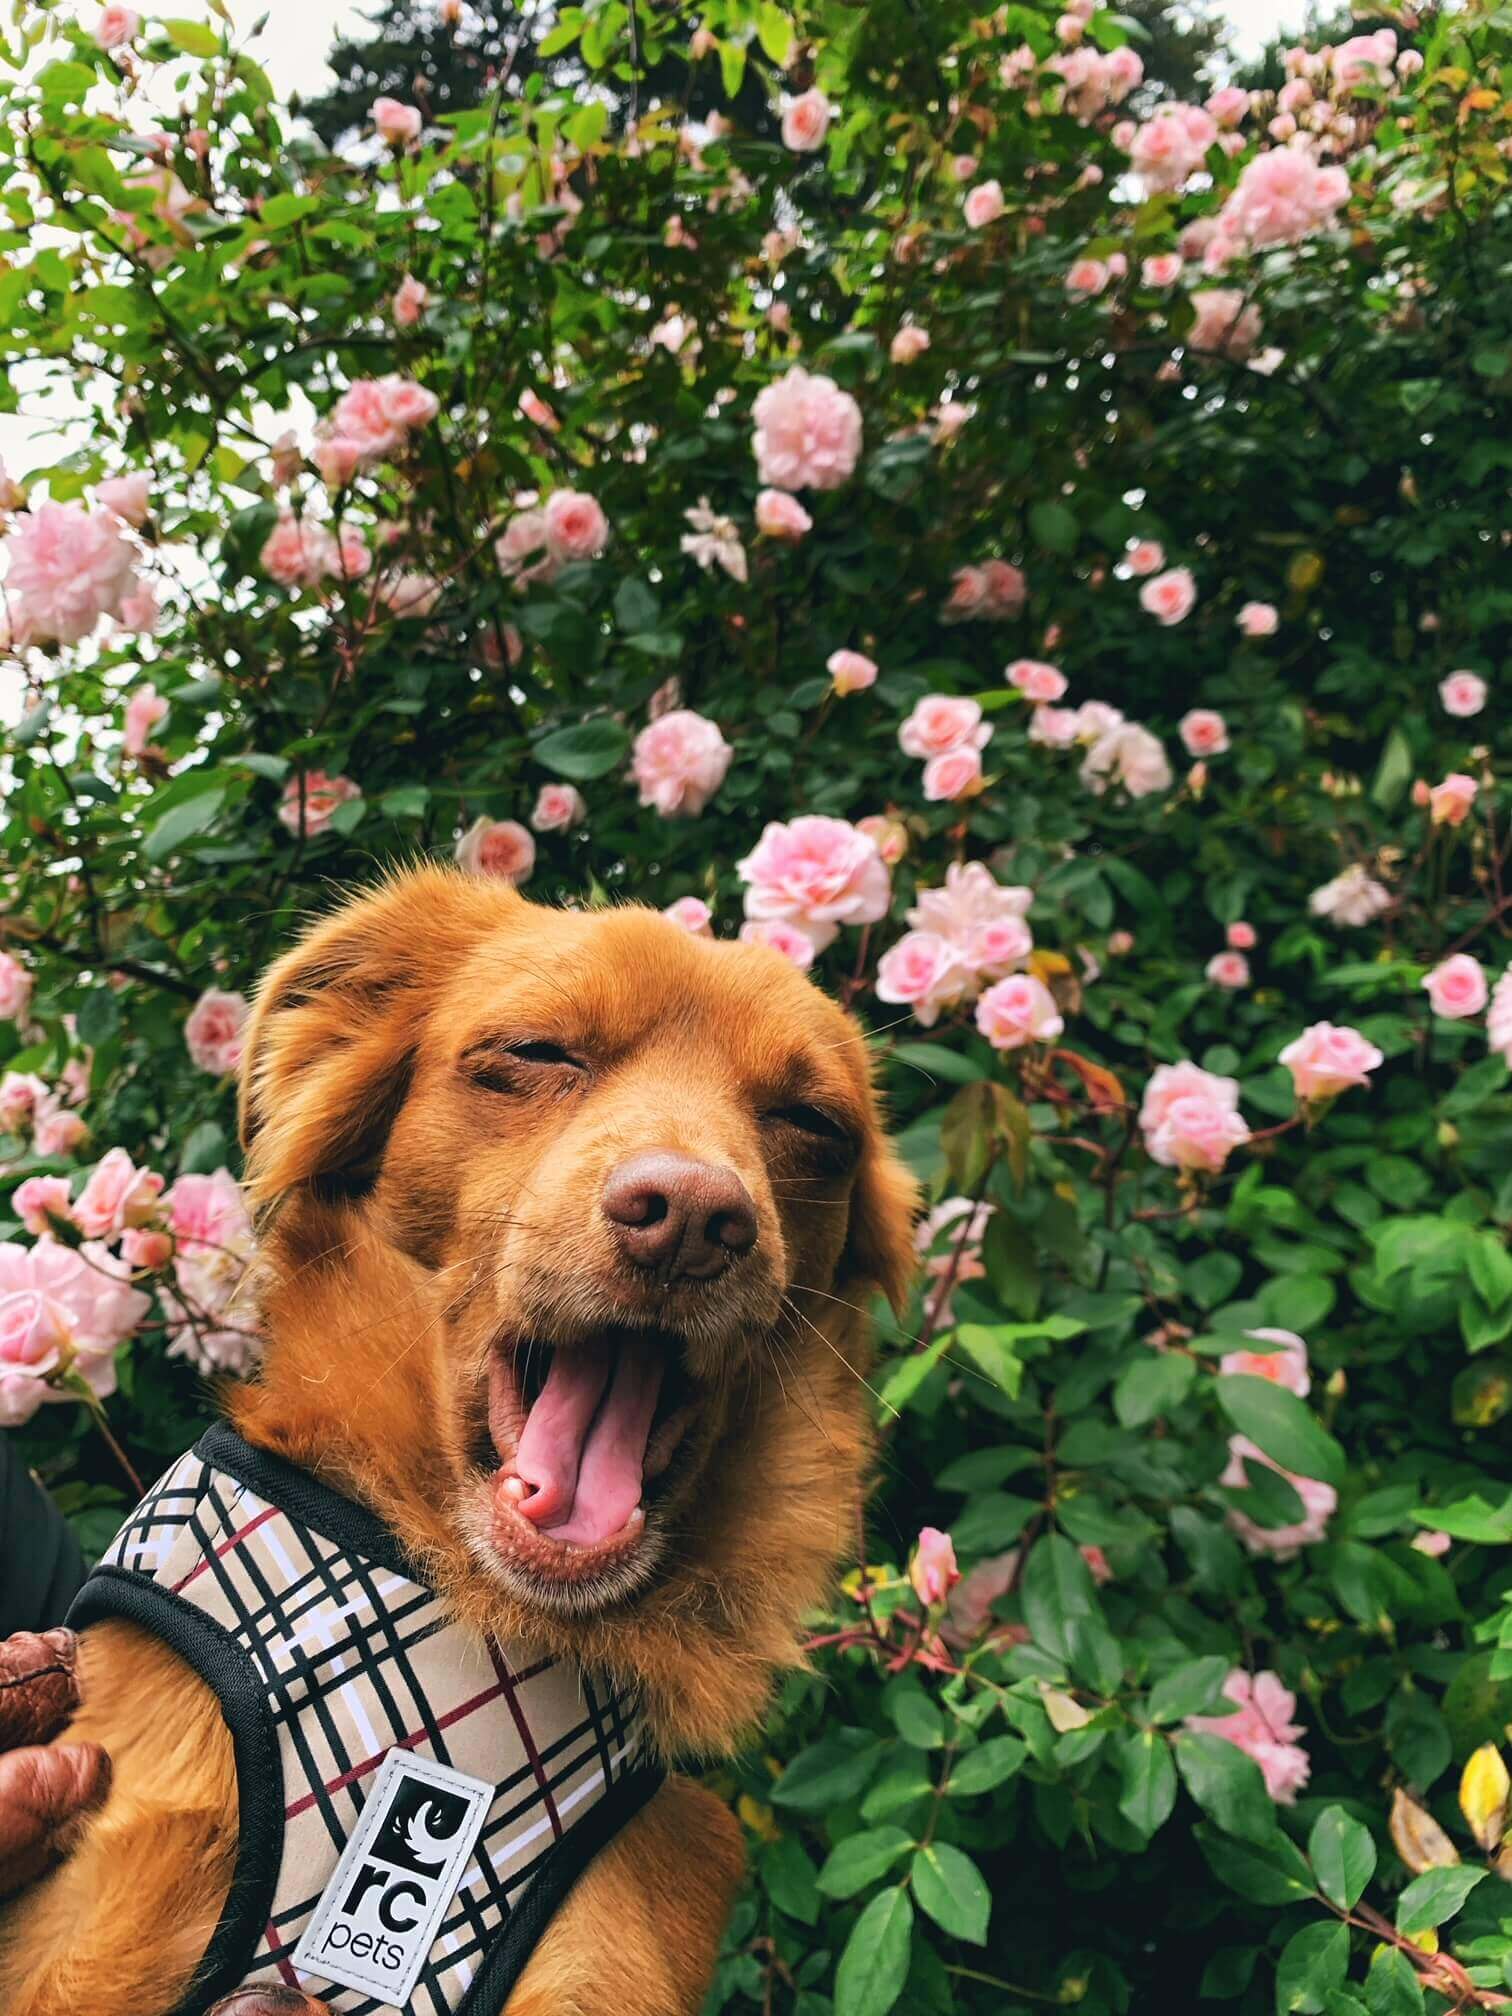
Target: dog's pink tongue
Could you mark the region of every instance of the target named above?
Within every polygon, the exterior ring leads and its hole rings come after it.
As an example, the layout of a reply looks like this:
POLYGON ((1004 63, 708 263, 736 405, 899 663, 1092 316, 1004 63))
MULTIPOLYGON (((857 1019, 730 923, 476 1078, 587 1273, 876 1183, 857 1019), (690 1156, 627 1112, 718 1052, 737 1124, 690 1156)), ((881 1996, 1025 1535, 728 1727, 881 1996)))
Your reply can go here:
POLYGON ((641 1499, 645 1456, 663 1373, 662 1353, 649 1342, 625 1341, 615 1350, 597 1345, 556 1353, 543 1391, 530 1411, 517 1453, 516 1472, 535 1493, 520 1502, 519 1511, 558 1538, 586 1546, 620 1533, 641 1499))

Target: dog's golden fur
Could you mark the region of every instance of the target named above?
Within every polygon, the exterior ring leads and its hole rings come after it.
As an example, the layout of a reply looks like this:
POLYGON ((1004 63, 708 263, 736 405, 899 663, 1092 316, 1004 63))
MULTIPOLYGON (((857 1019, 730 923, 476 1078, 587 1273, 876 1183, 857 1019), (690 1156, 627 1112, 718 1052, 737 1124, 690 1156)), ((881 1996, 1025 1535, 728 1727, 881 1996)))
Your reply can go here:
MULTIPOLYGON (((262 1377, 228 1401, 240 1431, 380 1511, 461 1616, 502 1638, 526 1637, 641 1687, 653 1733, 669 1758, 727 1750, 759 1716, 775 1672, 798 1661, 798 1625, 854 1537, 868 1452, 866 1295, 902 1292, 910 1271, 913 1186, 883 1140, 861 1040, 848 1019, 769 951, 696 941, 648 911, 547 912, 498 887, 429 868, 406 873, 320 924, 267 975, 250 1029, 242 1100, 248 1179, 260 1218, 260 1304, 269 1340, 262 1377), (478 1453, 488 1365, 500 1337, 602 1322, 630 1305, 597 1199, 612 1162, 646 1148, 671 1148, 735 1167, 756 1204, 760 1235, 750 1264, 661 1299, 655 1319, 679 1330, 706 1401, 686 1457, 648 1517, 643 1569, 576 1608, 533 1601, 528 1577, 490 1551, 478 1453), (591 1072, 495 1064, 481 1081, 474 1060, 512 1031, 552 1037, 591 1058, 591 1072), (782 1118, 796 1099, 821 1103, 851 1137, 843 1161, 782 1118)), ((164 2016, 185 1992, 233 1874, 237 1798, 228 1734, 199 1679, 133 1626, 107 1625, 85 1634, 86 1706, 68 1734, 104 1743, 116 1763, 112 1793, 62 1868, 12 1910, 0 1956, 0 2007, 12 2016, 164 2016)), ((708 1792, 675 1777, 576 1885, 508 2002, 508 2016, 692 2016, 704 1993, 742 1864, 738 1826, 708 1792)))

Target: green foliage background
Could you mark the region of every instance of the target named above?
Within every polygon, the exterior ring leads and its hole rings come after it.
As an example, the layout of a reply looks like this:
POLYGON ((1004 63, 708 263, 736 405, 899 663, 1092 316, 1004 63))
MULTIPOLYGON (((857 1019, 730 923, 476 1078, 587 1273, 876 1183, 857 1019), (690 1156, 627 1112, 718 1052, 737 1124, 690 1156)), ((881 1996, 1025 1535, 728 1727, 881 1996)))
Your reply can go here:
MULTIPOLYGON (((1506 959, 1506 732, 1512 274, 1506 12, 1478 4, 1421 25, 1424 75, 1381 110, 1339 227, 1242 267, 1282 363, 1267 376, 1212 357, 1162 371, 1191 324, 1187 294, 1144 288, 1139 263, 1220 202, 1240 165, 1217 154, 1192 194, 1138 197, 1107 134, 998 81, 999 58, 1022 42, 1053 52, 1053 13, 1014 3, 989 21, 956 0, 706 0, 700 7, 565 6, 541 53, 580 66, 566 89, 541 67, 436 124, 423 151, 354 162, 288 120, 249 40, 232 27, 158 20, 116 61, 56 11, 29 7, 0 70, 0 403, 49 374, 90 402, 89 443, 30 480, 56 500, 130 468, 151 472, 150 544, 168 612, 156 637, 31 657, 26 708, 6 729, 6 940, 35 970, 37 1037, 4 1028, 8 1067, 56 1074, 77 1036, 94 1047, 90 1127, 171 1176, 233 1158, 232 1091, 189 1064, 182 1021, 205 986, 246 987, 310 909, 418 849, 444 853, 478 813, 524 818, 542 782, 571 779, 589 802, 584 830, 542 838, 532 895, 710 901, 722 932, 740 915, 736 867, 770 818, 893 813, 909 830, 890 922, 824 956, 820 976, 871 1021, 904 1147, 935 1196, 979 1193, 996 1206, 984 1277, 956 1287, 954 1328, 885 1323, 879 1385, 887 1451, 867 1557, 758 1745, 720 1776, 750 1827, 755 1869, 709 2007, 813 2015, 1232 2005, 1375 2016, 1497 2005, 1512 1983, 1512 1905, 1455 1801, 1460 1767, 1512 1717, 1512 1654, 1497 1648, 1509 1576, 1512 1093, 1479 1025, 1432 1020, 1419 980, 1451 948, 1506 959), (874 1001, 870 976, 917 889, 968 857, 1034 888, 1033 928, 1090 1077, 1027 1078, 957 1015, 925 1033, 874 1001), (365 374, 414 375, 442 402, 411 454, 341 500, 387 554, 446 583, 433 616, 395 621, 361 584, 290 596, 257 569, 276 510, 269 446, 365 374), (1071 756, 1031 745, 1003 664, 1027 653, 1163 735, 1196 703, 1223 710, 1234 746, 1196 783, 1142 800, 1087 792, 1071 756), (754 540, 751 402, 795 360, 846 385, 864 411, 865 459, 794 548, 754 540), (1132 1116, 1152 1068, 1185 1057, 1238 1079, 1257 1142, 1204 1187, 1146 1158, 1132 1116), (1026 1564, 997 1616, 1029 1630, 932 1662, 902 1570, 921 1524, 951 1530, 963 1567, 1021 1544, 1026 1564), (1313 1776, 1295 1808, 1278 1809, 1234 1745, 1182 1731, 1234 1666, 1275 1671, 1297 1695, 1313 1776), (733 743, 730 776, 700 819, 672 823, 638 807, 625 764, 667 679, 733 743), (605 556, 518 595, 490 554, 513 493, 571 485, 597 497, 614 528, 605 556), (979 798, 928 805, 896 730, 925 692, 976 695, 995 729, 979 798), (1286 1562, 1246 1553, 1225 1522, 1236 1503, 1272 1527, 1296 1514, 1286 1487, 1219 1485, 1233 1426, 1340 1495, 1326 1540, 1286 1562), (1371 1085, 1302 1127, 1279 1049, 1322 1018, 1356 1023, 1387 1056, 1371 1085), (1216 1359, 1260 1323, 1307 1338, 1314 1391, 1253 1419, 1216 1359), (131 80, 159 63, 176 82, 171 167, 197 202, 171 220, 146 182, 131 80), (941 622, 953 570, 993 555, 1025 568, 1028 607, 1008 624, 941 622), (1184 624, 1158 628, 1117 564, 1136 534, 1195 572, 1200 600, 1184 624), (362 786, 324 835, 296 842, 273 816, 288 778, 317 767, 362 786), (1358 931, 1312 916, 1308 893, 1354 861, 1386 879, 1392 907, 1358 931), (1396 1790, 1438 1817, 1464 1861, 1410 1876, 1386 1820, 1396 1790), (749 542, 750 584, 699 569, 678 544, 701 497, 749 542), (839 109, 822 152, 785 150, 769 108, 815 80, 839 109), (149 676, 171 704, 158 761, 122 761, 122 697, 149 676), (1459 769, 1484 780, 1470 825, 1431 832, 1410 787, 1459 769), (969 151, 1006 192, 1005 218, 971 233, 949 163, 969 151), (1251 989, 1227 995, 1202 976, 1237 918, 1260 934, 1251 989), (683 96, 758 106, 726 136, 679 145, 683 96), (1121 251, 1132 276, 1096 300, 1067 296, 1068 263, 1121 251), (1448 719, 1435 683, 1460 666, 1492 683, 1484 717, 1448 719), (824 661, 849 645, 882 665, 871 693, 832 699, 824 661), (388 302, 407 271, 433 296, 418 328, 395 330, 388 302), (1234 615, 1251 598, 1280 608, 1275 639, 1243 641, 1234 615), (905 316, 928 324, 933 347, 907 368, 887 353, 905 316), (972 408, 952 440, 928 422, 943 394, 972 408), (559 433, 518 417, 525 390, 551 401, 559 433), (793 225, 802 242, 776 269, 762 235, 793 225), (1410 1546, 1425 1525, 1454 1537, 1443 1560, 1410 1546), (553 154, 583 209, 554 203, 553 154), (497 670, 507 624, 525 656, 497 670)), ((210 1403, 197 1377, 146 1336, 125 1350, 110 1422, 143 1472, 180 1451, 210 1403)), ((85 1413, 50 1407, 27 1431, 33 1457, 97 1544, 126 1503, 118 1472, 85 1413)))

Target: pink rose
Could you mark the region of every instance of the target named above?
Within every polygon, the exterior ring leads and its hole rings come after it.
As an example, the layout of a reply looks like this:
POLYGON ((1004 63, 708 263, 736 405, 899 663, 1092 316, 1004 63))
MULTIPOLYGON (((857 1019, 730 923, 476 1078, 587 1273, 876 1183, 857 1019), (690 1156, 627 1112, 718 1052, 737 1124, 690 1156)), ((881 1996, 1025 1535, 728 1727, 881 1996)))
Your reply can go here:
MULTIPOLYGON (((1022 1549, 1013 1548, 976 1563, 948 1598, 946 1613, 940 1623, 940 1635, 946 1644, 959 1651, 968 1651, 993 1623, 993 1604, 1014 1587, 1022 1549)), ((1026 1642, 1028 1634, 1023 1625, 999 1625, 993 1634, 994 1643, 1026 1642)))
POLYGON ((1104 261, 1083 257, 1073 262, 1066 275, 1065 286, 1068 293, 1081 298, 1093 298, 1105 290, 1110 278, 1109 265, 1104 261))
POLYGON ((1322 1541, 1337 1503, 1337 1492, 1327 1484, 1289 1472, 1263 1454, 1255 1444, 1238 1434, 1228 1440, 1229 1461, 1219 1480, 1226 1488, 1246 1488, 1245 1465, 1263 1465, 1283 1476, 1302 1500, 1305 1517, 1296 1524, 1274 1528, 1261 1527, 1239 1510, 1230 1510, 1226 1522, 1253 1555, 1269 1555, 1281 1560, 1292 1559, 1304 1547, 1322 1541))
POLYGON ((200 998, 185 1024, 185 1040, 192 1062, 200 1069, 216 1076, 230 1075, 239 1068, 249 1005, 241 994, 209 988, 200 998))
POLYGON ((118 518, 135 528, 141 528, 149 513, 150 479, 146 472, 133 472, 125 476, 102 480, 96 487, 96 496, 101 504, 118 518))
POLYGON ((430 299, 429 289, 412 276, 406 274, 393 298, 392 309, 396 325, 402 328, 410 328, 416 326, 422 318, 430 299))
MULTIPOLYGON (((1508 968, 1498 979, 1492 991, 1487 1024, 1488 1049, 1499 1054, 1512 1067, 1512 968, 1508 968)), ((0 1082, 0 1108, 4 1105, 5 1085, 0 1082)), ((0 1119, 0 1131, 6 1131, 3 1119, 0 1119)))
POLYGON ((386 578, 378 585, 377 597, 398 620, 423 621, 433 614, 445 592, 445 582, 423 573, 407 571, 386 578))
POLYGON ((782 919, 805 931, 819 951, 833 941, 839 926, 874 922, 886 914, 891 894, 890 877, 874 842, 845 820, 818 815, 803 815, 788 823, 769 822, 754 850, 736 865, 745 887, 746 916, 756 920, 782 919))
POLYGON ((975 794, 981 787, 983 776, 982 756, 979 749, 968 744, 944 752, 929 759, 924 766, 922 785, 925 800, 932 802, 950 802, 975 794))
POLYGON ((1246 164, 1219 217, 1219 229, 1227 239, 1257 248, 1277 244, 1294 244, 1328 223, 1349 195, 1348 175, 1341 166, 1320 166, 1310 154, 1299 148, 1281 146, 1259 153, 1246 164))
POLYGON ((174 1242, 168 1233, 152 1228, 128 1228, 121 1236, 119 1252, 134 1271, 141 1270, 155 1271, 164 1267, 172 1256, 174 1242))
POLYGON ((529 821, 538 833, 569 830, 583 825, 587 816, 587 808, 581 793, 573 786, 566 784, 547 784, 541 788, 529 821))
POLYGON ((1095 1544, 1083 1544, 1078 1550, 1092 1575, 1094 1582, 1100 1586, 1105 1585, 1115 1579, 1113 1570, 1102 1548, 1095 1544))
POLYGON ((50 1097, 47 1085, 36 1074, 6 1071, 0 1079, 0 1134, 20 1134, 31 1122, 34 1115, 50 1097))
POLYGON ((354 382, 340 398, 325 424, 327 438, 349 444, 338 463, 333 464, 333 473, 337 473, 353 451, 364 464, 379 462, 389 457, 403 444, 404 430, 379 381, 362 378, 354 382))
POLYGON ((712 939, 712 912, 708 904, 701 899, 690 895, 678 899, 664 908, 661 914, 692 936, 712 939))
POLYGON ((724 780, 734 753, 715 723, 689 709, 677 708, 653 721, 635 738, 630 775, 638 788, 640 805, 654 807, 663 817, 699 816, 724 780))
POLYGON ((1458 670, 1448 675, 1440 684, 1438 689, 1441 702, 1446 712, 1458 718, 1470 718, 1482 711, 1486 703, 1488 689, 1485 680, 1472 671, 1458 670))
POLYGON ((1190 570, 1179 566, 1147 580, 1140 592, 1140 604, 1147 613, 1154 615, 1163 626, 1170 627, 1184 620, 1196 603, 1196 586, 1190 570))
POLYGON ((0 1245, 0 1360, 19 1370, 30 1366, 34 1374, 56 1367, 65 1353, 74 1352, 76 1367, 100 1398, 115 1390, 113 1354, 150 1311, 150 1297, 130 1287, 128 1265, 102 1245, 90 1243, 75 1250, 44 1236, 30 1250, 17 1244, 0 1245))
POLYGON ((18 1185, 10 1199, 11 1210, 27 1231, 39 1238, 54 1232, 54 1220, 72 1222, 70 1182, 64 1177, 32 1176, 18 1185))
POLYGON ((262 571, 281 586, 292 588, 313 586, 325 576, 334 545, 326 529, 283 511, 260 551, 259 562, 262 571))
POLYGON ((368 459, 368 452, 362 442, 337 434, 322 436, 313 450, 313 458, 324 482, 331 490, 341 490, 349 484, 368 459))
POLYGON ((152 584, 138 579, 121 599, 117 619, 122 630, 130 634, 151 635, 156 631, 161 613, 156 592, 152 584))
POLYGON ((1172 286, 1180 279, 1185 264, 1177 251, 1154 255, 1145 259, 1141 265, 1141 279, 1146 286, 1163 289, 1172 286))
POLYGON ((129 1228, 143 1225, 154 1214, 165 1183, 163 1177, 152 1170, 135 1166, 128 1151, 119 1147, 111 1149, 93 1170, 73 1208, 73 1218, 88 1239, 107 1240, 129 1228))
POLYGON ((909 1570, 909 1578, 920 1601, 929 1609, 942 1604, 953 1587, 960 1579, 953 1544, 948 1534, 932 1527, 924 1527, 920 1532, 909 1570))
POLYGON ((602 553, 609 537, 608 521, 596 500, 589 495, 571 490, 558 490, 551 495, 545 507, 545 534, 548 551, 559 562, 587 561, 602 553))
POLYGON ((905 366, 911 365, 930 348, 931 340, 928 330, 916 324, 905 324, 897 330, 892 339, 889 349, 890 361, 896 365, 905 366))
POLYGON ((742 943, 765 946, 785 958, 801 971, 809 971, 814 961, 815 949, 811 938, 795 926, 781 919, 747 921, 742 925, 738 935, 742 943))
MULTIPOLYGON (((1119 782, 1132 799, 1168 790, 1174 779, 1160 740, 1140 725, 1121 721, 1095 740, 1081 766, 1080 779, 1088 789, 1100 795, 1110 781, 1119 782)), ((1085 716, 1086 707, 1078 712, 1085 716)))
MULTIPOLYGON (((1236 1080, 1207 1072, 1188 1059, 1174 1065, 1162 1065, 1153 1072, 1146 1088, 1140 1110, 1139 1125, 1150 1152, 1154 1153, 1152 1142, 1166 1124, 1175 1105, 1182 1100, 1195 1098, 1238 1114, 1239 1086, 1236 1080)), ((1155 1159, 1165 1161, 1166 1157, 1156 1154, 1155 1159)))
POLYGON ((964 620, 985 613, 988 597, 988 589, 984 569, 968 565, 955 571, 951 591, 942 609, 942 618, 946 621, 964 620))
POLYGON ((1276 632, 1279 620, 1277 611, 1273 605, 1263 602, 1251 601, 1245 603, 1238 612, 1237 625, 1243 635, 1252 638, 1268 637, 1276 632))
POLYGON ((127 45, 135 39, 141 25, 141 17, 136 11, 126 5, 112 4, 104 7, 95 29, 95 40, 100 49, 111 50, 127 45))
POLYGON ((532 388, 528 388, 521 394, 518 404, 518 410, 524 418, 545 431, 554 433, 560 430, 560 422, 553 408, 532 388))
POLYGON ((831 378, 794 367, 781 379, 763 389, 754 402, 754 446, 760 483, 785 490, 838 488, 852 476, 862 447, 861 411, 852 395, 841 390, 831 378))
POLYGON ((1012 618, 1020 613, 1027 595, 1027 581, 1022 571, 1007 561, 995 558, 984 562, 981 569, 985 592, 986 613, 995 618, 1012 618))
POLYGON ((974 977, 958 946, 930 930, 913 930, 905 934, 878 962, 876 986, 877 999, 890 1004, 909 1006, 922 1026, 933 1026, 943 1009, 954 1006, 964 997, 974 977))
POLYGON ((1430 1529, 1419 1532, 1409 1543, 1414 1550, 1433 1558, 1442 1558, 1450 1549, 1453 1540, 1448 1533, 1440 1530, 1430 1529))
POLYGON ((1157 540, 1141 539, 1130 542, 1125 558, 1125 563, 1133 576, 1144 578, 1158 573, 1165 567, 1166 558, 1163 546, 1157 540))
POLYGON ((1068 681, 1055 665, 1030 659, 1018 659, 1007 665, 1005 672, 1006 681, 1034 703, 1057 703, 1066 694, 1068 681))
POLYGON ((1031 974, 1015 974, 995 983, 978 1000, 975 1017, 977 1027, 995 1049, 1011 1051, 1035 1042, 1049 1042, 1062 1033, 1065 1024, 1047 987, 1031 974))
POLYGON ((38 1156, 51 1159, 69 1154, 86 1139, 89 1131, 87 1125, 79 1114, 61 1106, 50 1098, 38 1106, 34 1124, 33 1147, 38 1156))
POLYGON ((790 150, 804 153, 817 151, 823 144, 830 124, 832 109, 827 99, 818 89, 811 89, 789 102, 783 113, 781 127, 783 142, 790 150))
POLYGON ((390 146, 401 147, 411 144, 419 139, 423 126, 423 117, 419 108, 386 96, 380 96, 372 105, 370 115, 380 137, 390 146))
POLYGON ((1391 904, 1389 890, 1369 876, 1364 866, 1356 863, 1349 866, 1330 882, 1313 891, 1309 898, 1309 907, 1313 914, 1330 918, 1348 927, 1360 927, 1370 922, 1391 904))
POLYGON ((1222 1355, 1219 1366, 1220 1372, 1261 1378, 1280 1385, 1300 1397, 1305 1397, 1310 1389, 1307 1348, 1304 1340, 1291 1331, 1263 1328, 1244 1332, 1247 1338, 1272 1347, 1263 1351, 1236 1350, 1222 1355))
POLYGON ((1462 953, 1451 956, 1426 975, 1422 983, 1434 1012, 1449 1019, 1461 1019, 1478 1014, 1486 1005, 1488 990, 1485 974, 1479 962, 1469 954, 1462 953))
POLYGON ((873 660, 861 653, 850 649, 840 649, 831 654, 826 663, 833 680, 835 694, 844 696, 870 688, 878 677, 878 667, 873 660))
POLYGON ((340 806, 361 797, 361 787, 346 776, 331 777, 322 770, 317 769, 294 775, 286 782, 277 815, 280 822, 292 834, 313 837, 325 831, 340 806))
MULTIPOLYGON (((162 1202, 177 1254, 203 1262, 218 1253, 243 1261, 250 1257, 253 1240, 252 1222, 240 1185, 224 1166, 213 1172, 181 1175, 162 1202)), ((203 1299, 210 1302, 215 1298, 208 1294, 203 1299)))
POLYGON ((907 829, 900 820, 883 815, 870 815, 857 822, 857 830, 873 840, 883 861, 890 867, 902 860, 907 852, 908 838, 907 829))
POLYGON ((11 606, 12 625, 21 629, 24 641, 51 640, 66 644, 78 643, 93 631, 102 615, 118 615, 122 598, 133 586, 136 555, 121 533, 120 522, 111 512, 87 513, 81 505, 46 503, 16 517, 6 547, 10 563, 4 587, 11 606))
POLYGON ((469 873, 517 884, 528 879, 535 865, 536 844, 528 829, 515 820, 496 821, 480 815, 456 843, 455 856, 457 864, 469 873))
POLYGON ((1239 289, 1206 289, 1195 292, 1191 298, 1195 319, 1186 341, 1189 350, 1200 353, 1220 355, 1239 362, 1247 361, 1264 331, 1259 309, 1247 303, 1239 289))
POLYGON ((1230 746, 1226 724, 1221 714, 1209 709, 1195 709, 1189 711, 1178 724, 1178 731, 1188 754, 1194 757, 1208 757, 1226 752, 1230 746))
POLYGON ((1078 710, 1041 705, 1035 708, 1031 716, 1027 737, 1030 742, 1041 746, 1064 749, 1073 746, 1078 739, 1078 710))
POLYGON ((1248 962, 1241 952, 1229 950, 1214 955, 1208 962, 1205 969, 1205 976, 1212 983, 1229 990, 1243 989, 1250 984, 1251 976, 1248 962))
POLYGON ((905 754, 925 760, 963 747, 979 749, 985 746, 992 733, 991 728, 983 723, 981 704, 970 698, 935 694, 926 696, 918 702, 899 730, 899 745, 905 754))
POLYGON ((34 982, 31 973, 11 954, 0 951, 0 1020, 14 1022, 22 1021, 28 1012, 34 982))
POLYGON ((1231 129, 1239 125, 1250 110, 1250 92, 1238 85, 1226 85, 1214 92, 1205 102, 1205 109, 1219 127, 1231 129))
POLYGON ((994 222, 1004 214, 1006 206, 1000 182, 994 179, 977 184, 967 192, 963 204, 965 222, 972 230, 980 230, 994 222))
POLYGON ((764 488, 756 497, 755 514, 758 530, 766 537, 788 542, 796 542, 812 529, 812 518, 796 499, 784 491, 764 488))
POLYGON ((377 386, 386 414, 397 427, 411 431, 429 425, 439 412, 439 401, 435 394, 411 379, 399 374, 390 374, 379 380, 377 386))
POLYGON ((1033 891, 1024 885, 1001 885, 982 861, 949 864, 942 887, 918 889, 915 905, 907 913, 908 922, 924 933, 934 933, 954 946, 968 969, 978 974, 995 966, 1019 963, 1034 947, 1025 918, 1033 900, 1033 891))
POLYGON ((1230 948, 1242 951, 1248 951, 1254 949, 1258 941, 1256 931, 1252 925, 1239 919, 1228 926, 1226 932, 1226 943, 1230 948))
POLYGON ((1432 824, 1458 827, 1468 818, 1478 792, 1476 780, 1462 773, 1451 773, 1429 791, 1432 824))
POLYGON ((1221 1172, 1232 1150, 1250 1140, 1250 1129, 1240 1116, 1221 1100, 1195 1093, 1172 1101, 1158 1130, 1146 1141, 1151 1158, 1164 1165, 1197 1172, 1216 1173, 1221 1172))
POLYGON ((1304 1731, 1292 1720, 1297 1700, 1273 1671, 1261 1671, 1253 1676, 1236 1668, 1224 1683, 1223 1692, 1237 1706, 1237 1712, 1216 1716, 1191 1716, 1185 1719, 1187 1729, 1220 1737, 1250 1756, 1261 1768, 1267 1791, 1275 1803, 1291 1806, 1310 1776, 1310 1763, 1306 1752, 1297 1741, 1304 1731))

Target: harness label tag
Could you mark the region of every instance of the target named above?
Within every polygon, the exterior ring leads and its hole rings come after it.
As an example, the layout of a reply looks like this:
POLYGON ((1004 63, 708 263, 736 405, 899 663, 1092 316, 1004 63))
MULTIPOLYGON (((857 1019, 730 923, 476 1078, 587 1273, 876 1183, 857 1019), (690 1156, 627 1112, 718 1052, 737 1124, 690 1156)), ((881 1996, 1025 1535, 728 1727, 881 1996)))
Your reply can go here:
POLYGON ((392 1749, 386 1757, 356 1827, 292 1957, 293 1968, 325 1982, 356 1990, 400 2009, 407 2002, 461 1879, 494 1795, 494 1787, 430 1760, 392 1749))

